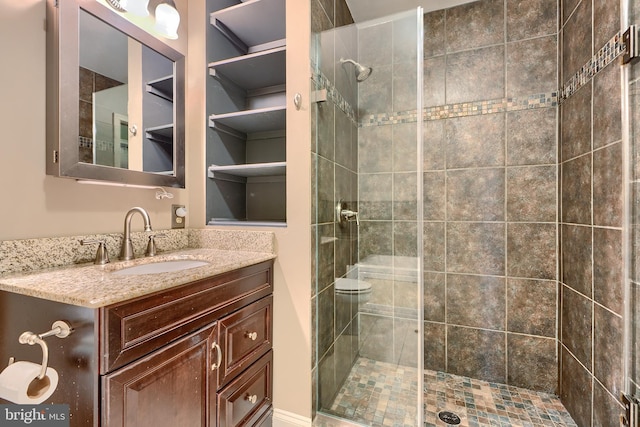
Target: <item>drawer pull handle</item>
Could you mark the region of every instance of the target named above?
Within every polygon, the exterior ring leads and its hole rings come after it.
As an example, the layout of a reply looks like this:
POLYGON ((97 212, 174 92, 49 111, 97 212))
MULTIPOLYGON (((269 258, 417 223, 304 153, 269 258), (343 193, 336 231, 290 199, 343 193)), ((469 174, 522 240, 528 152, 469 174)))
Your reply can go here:
POLYGON ((257 332, 247 332, 245 335, 245 336, 253 341, 255 341, 256 340, 258 335, 257 332))
POLYGON ((248 395, 246 396, 246 400, 250 402, 251 404, 255 404, 257 401, 257 395, 253 394, 254 395, 248 395))
POLYGON ((217 361, 211 365, 211 369, 212 371, 217 369, 221 364, 222 358, 222 352, 220 346, 215 342, 213 342, 212 347, 212 349, 215 349, 217 354, 217 361))

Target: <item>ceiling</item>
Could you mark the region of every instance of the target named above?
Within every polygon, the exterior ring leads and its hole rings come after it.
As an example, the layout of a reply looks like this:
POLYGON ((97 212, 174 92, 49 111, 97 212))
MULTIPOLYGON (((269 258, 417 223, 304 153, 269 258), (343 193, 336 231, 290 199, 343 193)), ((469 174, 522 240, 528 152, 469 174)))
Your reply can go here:
POLYGON ((436 10, 448 8, 462 4, 471 2, 476 0, 346 0, 347 5, 351 11, 354 21, 358 23, 372 19, 378 18, 395 13, 414 9, 419 6, 423 7, 425 13, 436 10))

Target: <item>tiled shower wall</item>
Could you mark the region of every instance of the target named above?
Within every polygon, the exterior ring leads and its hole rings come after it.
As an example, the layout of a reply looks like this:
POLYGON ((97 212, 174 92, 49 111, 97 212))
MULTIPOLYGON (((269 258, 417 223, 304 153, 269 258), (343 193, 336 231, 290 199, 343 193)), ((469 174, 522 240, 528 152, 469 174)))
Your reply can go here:
MULTIPOLYGON (((424 167, 425 367, 560 394, 564 403, 580 426, 617 425, 620 407, 615 398, 622 387, 622 271, 622 162, 620 94, 620 68, 617 62, 607 67, 556 108, 558 89, 619 30, 619 2, 611 0, 481 0, 474 3, 425 15, 424 76, 426 117, 424 139, 424 167)), ((332 396, 351 362, 358 339, 354 322, 357 306, 347 310, 352 321, 337 319, 338 308, 333 298, 333 279, 344 274, 343 267, 357 260, 358 245, 353 227, 344 231, 332 220, 337 194, 350 194, 350 208, 374 215, 377 208, 375 192, 386 188, 356 177, 354 162, 358 158, 354 127, 340 109, 329 103, 318 104, 318 128, 327 130, 312 154, 315 175, 332 178, 314 182, 317 198, 312 221, 318 237, 318 276, 313 284, 314 325, 318 328, 313 364, 315 381, 322 377, 320 402, 332 396), (340 123, 349 123, 350 155, 343 158, 345 134, 338 138, 340 123), (360 207, 355 199, 360 184, 360 207)), ((366 102, 394 99, 390 80, 376 82, 372 74, 368 94, 361 85, 360 148, 388 143, 403 132, 403 125, 392 127, 379 118, 380 111, 367 111, 366 102)), ((316 32, 335 27, 341 6, 314 0, 312 21, 316 32)), ((377 239, 365 223, 361 229, 361 256, 368 253, 367 233, 377 239)), ((371 161, 374 168, 378 167, 367 151, 360 153, 360 167, 371 161)), ((408 153, 400 145, 393 149, 395 158, 407 160, 408 153)), ((337 69, 324 71, 340 85, 337 69)), ((408 191, 416 184, 407 181, 397 190, 408 191)), ((391 228, 400 231, 408 224, 391 223, 391 228)), ((379 200, 403 200, 400 192, 392 197, 379 200)), ((396 115, 399 111, 393 108, 382 115, 396 115)))
MULTIPOLYGON (((357 229, 355 223, 340 224, 336 222, 335 206, 340 199, 351 209, 357 211, 357 126, 355 120, 343 111, 331 98, 326 101, 312 104, 312 168, 312 255, 314 276, 312 282, 313 361, 313 412, 323 407, 328 408, 349 373, 358 349, 357 305, 348 298, 337 298, 334 293, 334 278, 344 277, 348 266, 357 262, 357 229)), ((355 58, 355 29, 346 25, 352 24, 353 20, 344 0, 312 0, 312 31, 314 36, 321 37, 322 52, 315 52, 322 73, 351 105, 355 105, 356 88, 352 75, 348 76, 339 62, 340 57, 355 58)))
POLYGON ((557 0, 482 0, 474 3, 425 14, 424 47, 424 95, 426 108, 473 102, 498 106, 491 115, 469 110, 460 117, 445 113, 453 108, 440 108, 444 113, 424 122, 424 262, 425 368, 548 392, 557 391, 556 324, 557 302, 557 175, 556 150, 557 108, 551 99, 557 89, 557 0), (546 100, 527 109, 511 107, 510 101, 517 98, 546 100))
MULTIPOLYGON (((623 222, 623 154, 621 122, 620 63, 615 61, 560 105, 559 161, 561 173, 561 264, 560 373, 560 397, 579 426, 617 426, 621 408, 616 399, 623 387, 623 222)), ((563 41, 560 54, 561 82, 567 82, 620 28, 620 10, 618 0, 563 0, 561 4, 560 34, 563 41)))

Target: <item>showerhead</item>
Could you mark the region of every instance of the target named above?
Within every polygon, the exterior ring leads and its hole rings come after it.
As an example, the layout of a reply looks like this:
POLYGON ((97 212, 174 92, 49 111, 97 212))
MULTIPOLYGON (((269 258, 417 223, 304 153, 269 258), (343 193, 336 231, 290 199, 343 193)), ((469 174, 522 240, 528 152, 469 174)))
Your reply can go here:
POLYGON ((341 57, 340 62, 341 64, 348 63, 352 63, 355 67, 355 74, 357 82, 361 82, 367 79, 371 75, 372 71, 372 67, 367 67, 362 65, 351 59, 342 59, 341 57))

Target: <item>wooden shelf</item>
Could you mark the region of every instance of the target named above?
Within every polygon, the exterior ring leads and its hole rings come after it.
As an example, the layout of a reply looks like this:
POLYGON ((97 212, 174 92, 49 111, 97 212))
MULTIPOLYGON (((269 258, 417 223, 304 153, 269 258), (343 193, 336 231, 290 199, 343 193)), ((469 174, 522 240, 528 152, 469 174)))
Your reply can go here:
POLYGON ((252 0, 211 13, 209 22, 215 27, 236 46, 246 53, 250 53, 274 47, 274 43, 282 45, 286 37, 285 12, 285 0, 252 0))
POLYGON ((146 91, 150 93, 160 97, 168 101, 173 102, 174 84, 174 80, 172 75, 154 80, 147 82, 146 87, 146 91))
POLYGON ((282 130, 286 128, 286 106, 269 107, 251 110, 245 110, 237 112, 210 115, 209 120, 209 126, 222 132, 231 133, 228 128, 240 133, 248 134, 260 132, 265 132, 278 130, 282 130))
POLYGON ((219 61, 213 62, 209 64, 210 75, 217 78, 230 80, 241 88, 246 90, 250 90, 286 84, 286 46, 279 47, 241 56, 219 61))

